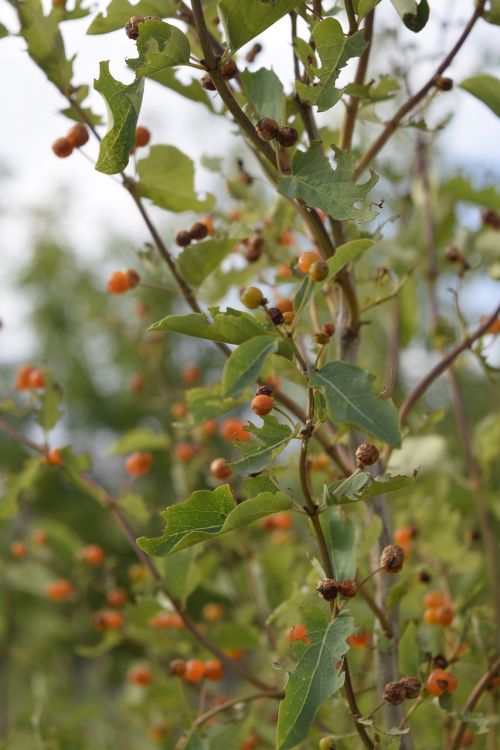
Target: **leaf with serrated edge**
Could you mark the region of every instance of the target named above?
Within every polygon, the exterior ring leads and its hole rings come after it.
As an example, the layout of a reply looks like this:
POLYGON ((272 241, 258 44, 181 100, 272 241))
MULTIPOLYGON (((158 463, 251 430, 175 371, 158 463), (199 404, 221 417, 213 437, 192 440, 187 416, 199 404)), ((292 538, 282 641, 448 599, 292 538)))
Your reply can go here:
POLYGON ((337 670, 337 664, 348 650, 346 639, 353 630, 353 619, 346 611, 342 611, 336 618, 328 623, 320 638, 317 638, 318 633, 310 632, 312 643, 304 652, 295 669, 290 675, 285 691, 285 697, 280 704, 277 729, 277 750, 290 750, 305 739, 322 703, 340 689, 344 682, 344 673, 337 670))
POLYGON ((260 444, 254 442, 248 443, 239 443, 238 446, 245 457, 229 465, 236 473, 251 474, 260 472, 278 455, 295 435, 288 426, 281 423, 272 415, 268 415, 263 418, 263 427, 257 427, 250 422, 246 429, 258 439, 260 444))
POLYGON ((161 80, 162 74, 168 71, 171 67, 189 63, 190 45, 188 37, 178 28, 160 20, 153 19, 144 21, 138 25, 139 34, 136 43, 139 57, 127 59, 127 64, 135 71, 137 77, 147 76, 155 80, 161 80))
POLYGON ((246 94, 255 106, 259 117, 270 117, 282 123, 285 119, 285 96, 282 82, 272 70, 262 68, 254 72, 246 70, 241 73, 241 83, 246 94))
POLYGON ((233 352, 225 364, 223 380, 224 386, 224 396, 236 396, 258 379, 268 356, 278 350, 278 340, 270 336, 257 336, 243 343, 233 352))
POLYGON ((300 0, 252 0, 220 0, 218 7, 219 16, 229 48, 233 51, 237 51, 243 45, 264 31, 300 4, 300 0))
POLYGON ((362 369, 348 363, 337 361, 327 363, 323 368, 311 374, 310 384, 323 392, 326 400, 328 416, 333 422, 356 427, 394 447, 399 447, 401 442, 398 413, 392 401, 377 399, 372 386, 373 376, 362 369))
POLYGON ((126 0, 112 0, 106 8, 106 15, 99 13, 95 17, 87 30, 87 34, 92 35, 102 34, 124 28, 128 20, 134 16, 142 17, 147 16, 174 17, 176 14, 177 6, 174 0, 139 0, 135 5, 126 0))
POLYGON ((241 344, 245 341, 256 336, 267 334, 266 329, 257 322, 251 315, 230 309, 223 313, 216 313, 211 324, 202 313, 190 313, 183 315, 170 315, 149 327, 149 331, 171 331, 199 338, 234 344, 241 344))

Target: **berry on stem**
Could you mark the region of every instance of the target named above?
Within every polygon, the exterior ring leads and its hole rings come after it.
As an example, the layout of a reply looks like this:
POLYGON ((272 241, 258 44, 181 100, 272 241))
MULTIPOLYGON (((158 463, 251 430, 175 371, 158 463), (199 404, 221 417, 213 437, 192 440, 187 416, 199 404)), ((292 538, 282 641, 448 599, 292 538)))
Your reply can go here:
POLYGON ((262 139, 268 141, 274 139, 277 135, 279 130, 279 126, 277 122, 272 118, 265 117, 259 120, 256 125, 257 132, 262 139))
POLYGON ((106 609, 95 612, 92 616, 92 624, 95 629, 100 631, 115 630, 121 629, 124 623, 124 618, 121 612, 110 609, 106 609))
POLYGON ((316 591, 321 597, 327 601, 332 601, 336 598, 339 591, 339 587, 335 580, 326 578, 319 581, 316 587, 316 591))
POLYGON ((189 231, 190 236, 192 240, 202 240, 206 238, 209 234, 207 225, 202 222, 195 222, 191 227, 189 231))
POLYGON ((130 288, 130 280, 129 275, 127 271, 116 271, 111 274, 108 280, 107 285, 107 291, 112 294, 121 294, 127 292, 130 288))
POLYGON ((152 674, 149 668, 139 666, 131 669, 128 675, 127 679, 129 683, 141 686, 146 686, 150 684, 152 680, 152 674))
POLYGON ((240 298, 244 306, 250 309, 255 309, 259 307, 264 301, 264 296, 260 289, 256 287, 249 287, 241 291, 240 298))
POLYGON ((291 147, 295 145, 297 141, 298 137, 298 133, 296 129, 288 125, 284 125, 277 130, 276 139, 281 146, 286 147, 291 147))
POLYGON ((430 694, 434 696, 440 696, 445 692, 453 692, 456 688, 458 683, 454 675, 442 669, 439 668, 432 670, 427 680, 425 687, 430 694))
POLYGON ((47 597, 53 601, 61 602, 62 601, 66 601, 72 597, 74 593, 74 588, 72 583, 67 579, 59 579, 52 582, 47 586, 46 591, 47 597))
POLYGON ((212 461, 210 465, 210 473, 216 478, 221 480, 228 479, 232 475, 232 471, 227 464, 225 458, 217 458, 212 461))
POLYGON ((16 374, 14 386, 16 390, 21 391, 30 389, 30 375, 34 368, 31 364, 26 364, 21 366, 20 366, 16 374))
POLYGON ((43 369, 33 368, 29 375, 29 385, 30 389, 43 389, 45 386, 45 373, 43 369))
POLYGON ((151 137, 151 133, 147 127, 141 126, 137 126, 135 133, 135 145, 137 148, 141 147, 145 147, 150 141, 151 137))
POLYGON ((73 150, 73 146, 68 137, 62 137, 55 140, 52 145, 52 149, 55 155, 59 158, 67 158, 72 154, 73 150))
POLYGON ((204 667, 204 676, 208 679, 212 681, 219 681, 223 678, 224 674, 224 669, 222 663, 217 659, 212 659, 205 662, 204 667))
POLYGON ((182 442, 177 444, 174 449, 174 454, 178 461, 182 463, 187 463, 191 461, 194 457, 196 453, 195 447, 189 443, 182 442))
POLYGON ((132 477, 137 477, 142 476, 148 473, 152 465, 153 457, 151 453, 147 452, 135 452, 128 457, 125 464, 126 472, 132 477))
POLYGON ((192 682, 197 682, 201 680, 205 675, 205 664, 201 660, 197 659, 190 659, 186 661, 185 666, 184 676, 187 681, 192 682))
POLYGON ((320 261, 316 261, 310 266, 309 273, 310 278, 314 281, 319 282, 323 281, 327 278, 328 274, 328 265, 325 261, 321 260, 320 261))
POLYGON ((302 641, 305 643, 310 643, 306 626, 301 624, 297 624, 288 628, 285 634, 285 637, 288 642, 291 643, 295 641, 302 641))
POLYGON ((228 418, 222 423, 220 431, 222 438, 230 442, 236 441, 245 442, 249 442, 251 439, 251 433, 244 429, 246 423, 234 418, 228 418))
POLYGON ((77 559, 87 563, 94 567, 98 567, 102 565, 105 556, 104 551, 99 545, 91 544, 84 547, 77 552, 77 559))
POLYGON ((125 605, 127 601, 128 597, 127 591, 123 588, 117 587, 108 591, 106 595, 106 601, 110 607, 121 607, 125 605))
POLYGON ((384 702, 385 702, 391 705, 398 705, 404 701, 407 697, 405 686, 399 681, 394 681, 386 684, 384 689, 383 696, 384 702))
POLYGON ((323 261, 318 253, 314 251, 308 251, 303 253, 299 256, 297 264, 299 269, 303 274, 307 274, 314 263, 323 261))
POLYGON ((358 466, 369 466, 375 464, 379 457, 379 452, 377 448, 373 444, 367 443, 363 443, 356 449, 355 455, 358 466))
POLYGON ((27 547, 25 542, 19 540, 17 541, 13 541, 10 546, 10 550, 13 557, 20 559, 25 557, 27 553, 27 547))
POLYGON ((175 241, 178 246, 183 247, 188 246, 191 242, 191 236, 189 232, 185 230, 181 230, 176 234, 175 241))
POLYGON ((255 414, 262 417, 268 414, 272 411, 274 403, 273 397, 269 395, 261 394, 254 397, 251 402, 251 407, 255 414))

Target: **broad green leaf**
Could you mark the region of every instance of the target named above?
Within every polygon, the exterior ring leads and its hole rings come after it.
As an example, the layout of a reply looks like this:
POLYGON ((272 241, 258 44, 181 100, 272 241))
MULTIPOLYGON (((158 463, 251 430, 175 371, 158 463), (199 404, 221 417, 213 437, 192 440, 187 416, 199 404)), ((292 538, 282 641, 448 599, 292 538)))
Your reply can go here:
POLYGON ((248 97, 255 106, 259 117, 269 117, 275 119, 279 124, 285 121, 285 96, 282 83, 274 71, 262 68, 254 72, 246 70, 242 72, 240 77, 244 91, 248 97))
POLYGON ((305 309, 314 293, 316 289, 316 284, 312 280, 309 275, 306 275, 303 280, 297 292, 294 297, 293 303, 294 311, 296 312, 300 310, 305 309))
POLYGON ((460 83, 460 87, 471 94, 482 102, 500 118, 500 79, 490 75, 480 75, 472 77, 466 79, 460 83))
POLYGON ((189 413, 197 424, 221 415, 243 404, 249 403, 246 393, 237 398, 225 398, 223 395, 223 387, 222 383, 216 383, 211 386, 195 388, 192 388, 187 391, 186 396, 189 413))
POLYGON ((231 468, 237 473, 252 474, 262 471, 284 448, 295 435, 287 425, 280 423, 274 416, 268 415, 263 418, 263 427, 257 427, 250 422, 246 429, 256 437, 259 442, 239 443, 238 446, 243 454, 243 458, 230 464, 231 468))
POLYGON ((194 189, 194 166, 192 160, 175 147, 166 145, 157 145, 150 148, 149 156, 138 161, 137 170, 140 179, 136 186, 139 194, 149 199, 158 206, 167 210, 176 212, 189 211, 208 211, 214 206, 214 197, 209 195, 203 200, 199 199, 194 189))
MULTIPOLYGON (((258 628, 247 625, 245 626, 231 622, 218 624, 215 632, 212 636, 213 641, 218 645, 226 650, 231 649, 248 649, 257 647, 260 643, 260 634, 258 628)), ((177 559, 177 554, 175 557, 171 559, 177 559)))
POLYGON ((230 308, 225 312, 216 314, 211 324, 202 313, 190 313, 183 315, 170 315, 149 327, 150 331, 172 331, 199 338, 234 344, 240 344, 253 337, 263 335, 267 333, 266 329, 258 323, 256 319, 249 314, 230 308))
POLYGON ((153 80, 190 100, 204 104, 210 111, 215 112, 213 101, 208 92, 201 87, 198 80, 192 80, 188 82, 180 81, 177 77, 177 73, 176 69, 170 68, 162 72, 161 76, 154 77, 153 80))
POLYGON ((137 39, 138 58, 127 58, 127 63, 136 73, 137 78, 145 76, 161 82, 162 75, 174 66, 189 63, 190 45, 188 37, 177 27, 159 20, 148 20, 138 24, 139 35, 137 39))
POLYGON ((187 736, 187 742, 183 746, 183 750, 208 750, 208 742, 199 735, 197 731, 194 731, 187 736))
POLYGON ((365 48, 364 31, 359 31, 349 37, 345 37, 340 22, 330 17, 321 21, 314 26, 312 34, 321 62, 321 68, 313 68, 320 82, 307 85, 299 81, 296 82, 296 90, 302 100, 317 106, 320 112, 328 110, 339 101, 343 93, 343 89, 336 89, 334 85, 342 69, 351 58, 360 56, 365 48))
POLYGON ((100 13, 94 18, 87 31, 88 35, 101 34, 124 28, 129 19, 134 16, 144 16, 175 17, 177 5, 174 0, 140 0, 135 5, 126 0, 111 0, 106 9, 106 14, 100 13))
POLYGON ((236 51, 242 46, 264 31, 300 4, 300 0, 241 0, 221 0, 218 4, 218 10, 225 37, 229 47, 232 51, 236 51))
POLYGON ((345 675, 337 669, 337 664, 348 650, 346 639, 353 629, 353 620, 346 611, 342 611, 336 618, 328 623, 323 631, 316 632, 308 630, 309 636, 313 642, 304 652, 295 669, 291 674, 285 690, 285 697, 280 704, 277 729, 277 750, 290 750, 305 739, 322 703, 342 687, 345 675))
POLYGON ((359 0, 358 5, 358 9, 357 11, 360 18, 361 19, 365 17, 381 0, 359 0))
POLYGON ((336 248, 335 255, 327 260, 329 271, 327 280, 334 278, 343 267, 349 263, 353 262, 364 252, 375 244, 371 239, 358 239, 346 243, 336 248))
POLYGON ((44 431, 50 431, 58 422, 62 415, 61 409, 60 409, 63 397, 63 393, 61 388, 50 376, 46 375, 45 382, 45 387, 40 397, 40 404, 37 417, 38 422, 44 431))
POLYGON ((278 340, 271 336, 257 336, 241 344, 231 355, 225 364, 223 377, 224 391, 225 396, 236 396, 258 379, 268 356, 278 350, 278 340))
POLYGON ((402 19, 405 26, 416 33, 422 30, 426 24, 429 18, 429 7, 428 0, 391 0, 398 13, 402 19))
POLYGON ((382 75, 378 82, 372 81, 363 85, 354 83, 348 84, 344 89, 344 93, 354 96, 369 103, 384 101, 393 98, 395 94, 400 88, 400 84, 393 78, 387 75, 382 75))
POLYGON ((411 621, 406 627, 400 639, 398 646, 398 664, 400 675, 419 677, 419 667, 418 648, 416 636, 416 625, 411 621))
POLYGON ((135 131, 142 101, 144 83, 142 79, 136 80, 132 84, 126 85, 113 78, 109 70, 109 61, 102 61, 100 65, 100 77, 94 81, 94 87, 102 96, 106 103, 108 111, 108 131, 100 143, 98 160, 95 167, 98 171, 108 174, 115 174, 121 172, 128 164, 131 150, 135 147, 135 131))
POLYGON ((42 465, 39 457, 33 457, 26 460, 21 471, 7 477, 0 493, 0 520, 11 518, 16 515, 18 507, 18 501, 23 492, 32 488, 41 472, 42 465))
POLYGON ((306 152, 296 151, 292 163, 292 174, 279 176, 278 189, 284 197, 301 199, 310 207, 320 208, 337 220, 354 219, 360 221, 368 221, 374 217, 373 211, 368 207, 358 208, 354 205, 364 200, 379 178, 372 171, 370 178, 362 185, 355 184, 352 179, 352 174, 355 163, 355 157, 348 153, 337 149, 336 154, 337 167, 333 169, 328 159, 321 153, 321 145, 315 141, 306 152))
POLYGON ((220 239, 210 239, 192 244, 183 249, 177 260, 181 272, 186 281, 195 286, 199 286, 212 272, 214 272, 221 262, 235 246, 238 240, 227 238, 220 239))
POLYGON ((179 552, 165 561, 163 576, 163 583, 170 594, 183 602, 187 600, 190 595, 197 587, 201 582, 203 578, 203 573, 201 568, 196 561, 197 550, 190 548, 179 552))
POLYGON ((476 189, 472 186, 469 180, 461 176, 457 176, 440 184, 440 189, 445 195, 449 195, 457 201, 461 201, 473 203, 496 211, 500 211, 500 190, 496 189, 494 186, 476 189))
POLYGON ((111 455, 120 455, 137 451, 164 451, 169 447, 170 441, 166 434, 156 433, 150 429, 145 427, 138 427, 124 433, 118 440, 111 445, 107 452, 111 455))
POLYGON ((26 40, 29 54, 38 67, 42 69, 50 81, 62 92, 66 93, 71 83, 73 72, 72 60, 66 58, 64 41, 60 31, 57 18, 51 13, 45 17, 40 0, 27 0, 26 2, 16 3, 16 9, 21 23, 20 34, 26 40))
POLYGON ((4 24, 0 23, 0 39, 5 37, 9 35, 9 31, 8 30, 4 24))
POLYGON ((489 10, 483 11, 482 16, 486 21, 495 25, 500 25, 500 0, 492 0, 489 4, 489 10))
POLYGON ((330 507, 320 516, 321 524, 323 528, 330 558, 333 565, 336 580, 340 581, 348 579, 354 579, 356 571, 355 525, 351 519, 345 517, 340 508, 336 507, 330 507))
POLYGON ((355 427, 385 442, 394 447, 399 447, 401 440, 399 425, 398 412, 391 400, 378 400, 372 386, 373 376, 360 368, 345 362, 336 361, 327 363, 323 368, 312 373, 310 380, 312 386, 320 389, 325 396, 329 418, 335 423, 344 424, 355 427))
POLYGON ((414 484, 414 478, 403 475, 396 475, 386 474, 372 478, 368 473, 355 475, 352 482, 343 483, 342 480, 332 483, 329 487, 329 492, 334 504, 346 504, 371 499, 376 496, 406 489, 414 484))
POLYGON ((138 545, 149 554, 165 556, 254 522, 270 514, 289 509, 292 505, 291 499, 284 493, 263 493, 237 504, 228 485, 223 485, 212 491, 206 490, 195 491, 187 501, 169 507, 161 514, 166 523, 166 528, 160 537, 152 538, 142 537, 137 540, 138 545))

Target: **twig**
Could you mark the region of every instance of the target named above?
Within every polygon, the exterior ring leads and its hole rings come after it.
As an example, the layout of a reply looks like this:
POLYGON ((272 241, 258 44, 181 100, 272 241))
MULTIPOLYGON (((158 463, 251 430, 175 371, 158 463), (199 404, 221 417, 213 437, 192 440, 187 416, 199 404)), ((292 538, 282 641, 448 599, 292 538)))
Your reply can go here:
POLYGON ((480 0, 457 42, 447 55, 431 77, 418 92, 409 98, 400 108, 386 125, 382 133, 378 136, 365 153, 353 173, 353 180, 355 181, 371 163, 387 142, 396 130, 400 122, 411 110, 415 108, 431 89, 434 85, 435 79, 443 73, 451 63, 461 48, 468 37, 477 21, 481 16, 483 12, 486 0, 480 0))
POLYGON ((348 19, 349 25, 349 35, 353 34, 358 30, 358 26, 352 0, 345 0, 345 8, 348 19))
MULTIPOLYGON (((462 717, 473 711, 483 693, 488 687, 492 679, 496 674, 500 668, 500 658, 497 658, 490 668, 480 679, 476 684, 470 694, 461 712, 462 717)), ((467 721, 462 718, 450 741, 449 750, 459 750, 466 727, 467 721)))
MULTIPOLYGON (((354 95, 349 97, 346 106, 346 110, 341 130, 340 147, 343 150, 350 150, 352 146, 352 140, 360 101, 359 97, 354 95)), ((374 18, 375 10, 373 9, 366 17, 364 27, 364 38, 367 45, 359 60, 354 80, 353 82, 358 85, 363 85, 365 80, 371 50, 374 25, 374 18)))

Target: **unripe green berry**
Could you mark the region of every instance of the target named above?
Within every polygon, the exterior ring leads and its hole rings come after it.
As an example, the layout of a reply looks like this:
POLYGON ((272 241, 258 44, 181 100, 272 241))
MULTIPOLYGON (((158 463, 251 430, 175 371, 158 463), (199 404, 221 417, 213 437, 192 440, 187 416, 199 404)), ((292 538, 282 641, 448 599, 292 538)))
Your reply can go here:
POLYGON ((313 263, 309 270, 309 276, 315 281, 321 281, 325 280, 328 275, 328 264, 324 261, 320 260, 313 263))
POLYGON ((255 309, 261 305, 264 299, 264 297, 260 289, 253 287, 248 287, 242 291, 240 298, 243 304, 249 309, 255 309))

